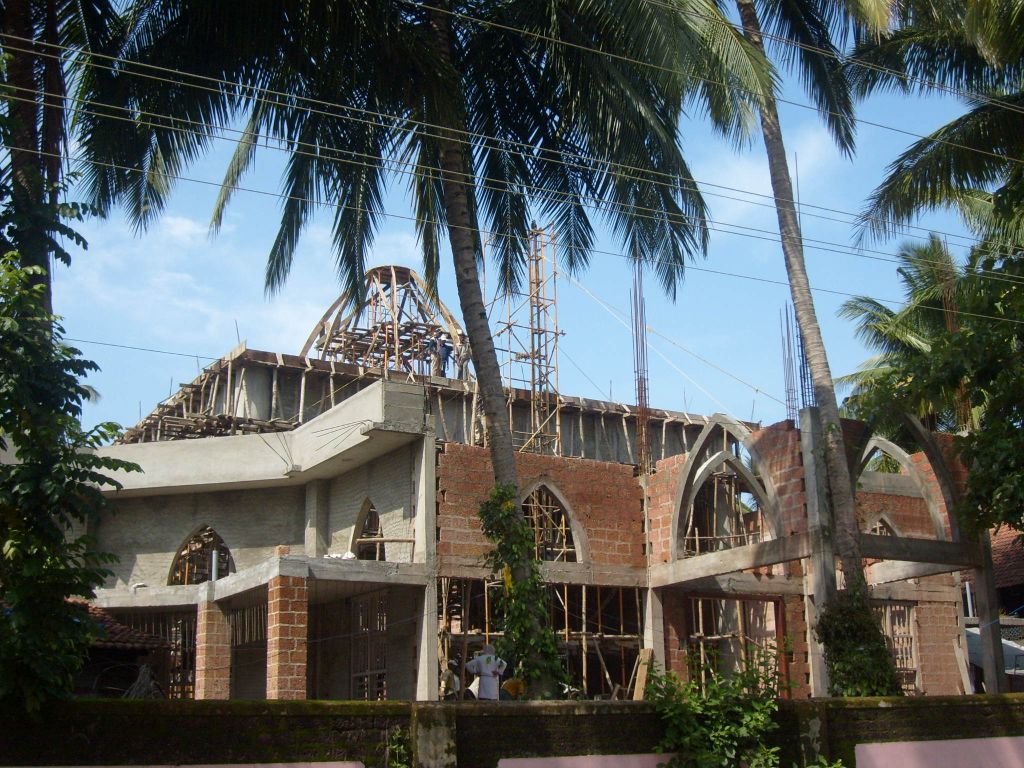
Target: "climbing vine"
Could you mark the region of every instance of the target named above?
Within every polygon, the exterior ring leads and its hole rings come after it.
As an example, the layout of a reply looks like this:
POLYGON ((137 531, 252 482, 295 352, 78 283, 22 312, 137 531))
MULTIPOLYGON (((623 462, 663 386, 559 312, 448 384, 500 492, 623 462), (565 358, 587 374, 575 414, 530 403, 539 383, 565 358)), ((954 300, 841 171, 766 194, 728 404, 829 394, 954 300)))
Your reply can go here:
POLYGON ((839 696, 902 696, 900 683, 878 619, 872 610, 869 599, 863 589, 854 587, 838 593, 834 600, 825 606, 820 615, 814 631, 823 647, 831 694, 839 696))
POLYGON ((487 565, 503 578, 503 589, 498 599, 498 607, 503 616, 503 636, 496 641, 498 653, 509 661, 515 675, 525 681, 536 694, 549 695, 565 676, 559 657, 556 637, 549 625, 548 598, 535 555, 534 533, 516 501, 516 489, 512 486, 496 486, 478 510, 484 534, 495 547, 487 557, 487 565))

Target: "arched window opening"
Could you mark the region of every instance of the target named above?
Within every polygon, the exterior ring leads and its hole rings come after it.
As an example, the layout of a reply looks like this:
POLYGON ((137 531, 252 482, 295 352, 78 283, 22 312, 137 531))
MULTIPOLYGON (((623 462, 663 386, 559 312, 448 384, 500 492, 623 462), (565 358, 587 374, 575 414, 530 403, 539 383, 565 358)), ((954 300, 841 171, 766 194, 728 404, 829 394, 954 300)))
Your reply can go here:
POLYGON ((168 583, 170 585, 183 585, 196 584, 225 577, 236 570, 230 551, 222 539, 213 528, 207 525, 202 527, 189 537, 179 550, 176 556, 168 583))
POLYGON ((535 551, 537 560, 553 562, 578 562, 577 554, 568 515, 555 495, 546 486, 540 486, 527 496, 522 505, 524 513, 534 532, 535 551))
POLYGON ((380 518, 373 505, 369 504, 365 514, 361 531, 355 542, 355 551, 357 559, 362 560, 382 561, 386 560, 385 543, 380 518))
POLYGON ((762 542, 764 525, 758 497, 747 485, 746 481, 728 465, 724 465, 720 471, 714 473, 702 486, 695 497, 683 539, 683 556, 694 556, 710 552, 762 542))

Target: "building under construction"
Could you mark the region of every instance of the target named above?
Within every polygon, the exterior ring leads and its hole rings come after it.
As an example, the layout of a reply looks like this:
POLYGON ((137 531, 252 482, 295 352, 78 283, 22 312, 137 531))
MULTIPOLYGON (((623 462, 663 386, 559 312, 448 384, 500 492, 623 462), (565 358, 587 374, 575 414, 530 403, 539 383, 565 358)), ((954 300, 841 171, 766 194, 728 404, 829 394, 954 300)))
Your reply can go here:
MULTIPOLYGON (((172 649, 165 675, 172 696, 202 698, 431 699, 466 695, 465 660, 502 632, 498 601, 504 584, 483 562, 489 548, 476 514, 493 481, 467 338, 458 321, 411 269, 387 266, 369 270, 363 295, 344 295, 324 314, 297 355, 237 348, 179 389, 104 453, 138 463, 144 473, 118 475, 117 513, 92 524, 100 548, 121 558, 95 600, 121 622, 164 638, 172 649)), ((522 294, 510 297, 495 338, 506 367, 508 406, 517 449, 523 511, 532 526, 563 662, 580 697, 632 696, 647 659, 685 674, 695 659, 728 667, 748 663, 758 647, 781 649, 780 664, 794 696, 825 694, 828 681, 811 625, 837 577, 828 509, 821 491, 821 450, 810 418, 762 427, 719 415, 705 417, 650 407, 643 388, 640 407, 574 397, 558 390, 558 333, 553 245, 536 232, 522 294)), ((913 455, 850 424, 847 437, 857 484, 866 572, 907 692, 936 694, 970 690, 963 657, 959 571, 977 568, 976 586, 985 584, 983 544, 964 541, 949 513, 958 478, 940 439, 921 430, 922 452, 913 455)))

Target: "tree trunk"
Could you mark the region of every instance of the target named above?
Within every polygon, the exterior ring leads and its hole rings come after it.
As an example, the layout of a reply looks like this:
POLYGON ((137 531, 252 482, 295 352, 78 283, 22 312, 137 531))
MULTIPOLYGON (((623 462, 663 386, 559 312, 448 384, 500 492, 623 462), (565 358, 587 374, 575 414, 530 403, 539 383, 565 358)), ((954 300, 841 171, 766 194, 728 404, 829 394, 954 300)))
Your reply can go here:
POLYGON ((12 205, 17 218, 13 239, 18 250, 22 266, 40 267, 47 272, 43 275, 31 277, 30 284, 45 286, 45 308, 48 313, 52 312, 50 268, 50 255, 46 245, 41 210, 46 202, 46 192, 44 188, 45 166, 40 153, 38 92, 40 85, 36 77, 36 57, 27 50, 34 47, 35 33, 31 0, 9 0, 6 5, 4 25, 5 45, 15 48, 7 65, 7 81, 14 90, 8 105, 11 122, 11 135, 12 205))
MULTIPOLYGON (((762 132, 768 160, 782 247, 796 316, 807 357, 819 413, 826 452, 825 457, 829 492, 835 521, 834 542, 842 567, 847 588, 864 585, 863 566, 858 539, 859 529, 851 475, 849 469, 834 386, 814 307, 804 261, 802 239, 775 99, 769 93, 760 111, 762 132)), ((747 39, 764 54, 760 24, 753 0, 735 0, 747 39)))
MULTIPOLYGON (((482 406, 486 420, 487 440, 496 484, 519 487, 507 404, 501 381, 501 375, 481 289, 477 264, 476 239, 472 236, 477 223, 471 212, 466 188, 468 163, 464 144, 455 139, 455 133, 444 133, 438 142, 441 156, 443 200, 462 316, 469 342, 482 406)), ((434 12, 431 16, 437 58, 443 68, 454 72, 451 56, 450 24, 448 15, 434 12)))

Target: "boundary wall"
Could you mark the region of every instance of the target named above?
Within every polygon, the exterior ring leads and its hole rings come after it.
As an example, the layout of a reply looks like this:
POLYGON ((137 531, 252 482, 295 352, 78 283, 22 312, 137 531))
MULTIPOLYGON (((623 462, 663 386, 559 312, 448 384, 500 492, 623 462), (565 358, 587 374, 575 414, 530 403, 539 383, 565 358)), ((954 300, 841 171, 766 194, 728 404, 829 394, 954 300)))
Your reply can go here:
MULTIPOLYGON (((500 758, 605 754, 650 753, 662 734, 662 724, 653 709, 644 702, 555 702, 457 703, 265 701, 258 702, 77 700, 53 704, 34 718, 0 708, 4 724, 0 762, 2 766, 94 766, 286 763, 361 761, 369 768, 388 765, 388 738, 409 736, 415 764, 424 768, 493 768, 500 758)), ((1024 694, 960 697, 825 699, 781 702, 776 741, 782 749, 782 766, 813 764, 819 756, 842 760, 847 768, 855 768, 856 744, 1024 736, 1024 694)))

